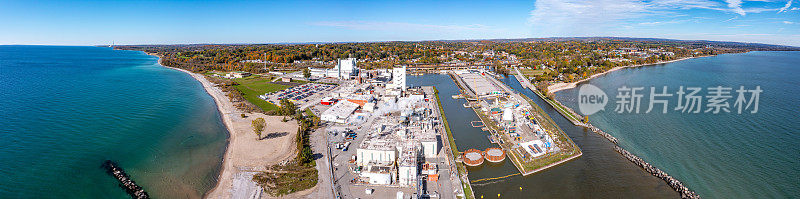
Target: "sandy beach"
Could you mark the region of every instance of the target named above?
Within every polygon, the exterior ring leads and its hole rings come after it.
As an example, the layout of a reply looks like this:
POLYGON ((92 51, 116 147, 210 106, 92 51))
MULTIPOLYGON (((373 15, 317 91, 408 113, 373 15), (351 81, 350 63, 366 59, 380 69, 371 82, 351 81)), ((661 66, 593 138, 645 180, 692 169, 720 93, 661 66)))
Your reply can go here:
POLYGON ((689 59, 693 58, 708 57, 706 56, 700 56, 698 57, 688 57, 667 61, 663 61, 655 63, 624 66, 615 67, 607 71, 593 75, 588 78, 576 82, 566 83, 556 83, 547 87, 548 93, 554 93, 563 90, 574 88, 581 83, 589 80, 606 74, 620 69, 627 68, 639 67, 653 65, 663 64, 675 62, 689 59))
MULTIPOLYGON (((232 198, 269 198, 251 179, 256 172, 266 170, 266 166, 276 164, 294 157, 296 147, 294 143, 298 126, 296 122, 292 120, 282 123, 283 116, 270 116, 259 113, 246 113, 237 109, 224 92, 209 81, 203 75, 194 73, 183 69, 164 66, 165 67, 180 71, 188 74, 202 84, 204 89, 214 100, 229 134, 228 142, 221 169, 216 186, 205 194, 205 198, 223 199, 232 198), (261 137, 272 134, 273 138, 258 140, 251 126, 251 121, 257 118, 265 118, 267 126, 261 137), (241 117, 242 113, 247 115, 246 119, 241 117)), ((159 65, 162 59, 156 54, 149 54, 159 57, 159 65)))

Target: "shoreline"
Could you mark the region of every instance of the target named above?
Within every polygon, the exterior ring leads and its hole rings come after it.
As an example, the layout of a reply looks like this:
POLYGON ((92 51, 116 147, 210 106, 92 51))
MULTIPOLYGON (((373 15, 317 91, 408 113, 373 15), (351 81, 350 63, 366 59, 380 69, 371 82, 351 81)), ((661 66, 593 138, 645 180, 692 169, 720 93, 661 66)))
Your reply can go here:
POLYGON ((671 63, 691 59, 713 56, 715 55, 704 55, 706 56, 691 57, 687 57, 666 61, 662 61, 654 63, 623 66, 618 66, 606 71, 592 75, 589 77, 575 82, 567 83, 558 83, 551 85, 547 87, 548 93, 555 93, 559 91, 575 88, 579 84, 600 76, 625 68, 631 68, 647 66, 663 64, 671 63))
POLYGON ((225 163, 229 152, 231 147, 231 141, 233 134, 234 129, 232 129, 231 118, 225 116, 224 112, 228 111, 223 109, 222 103, 218 96, 214 95, 212 92, 213 85, 204 77, 190 71, 183 69, 166 66, 162 64, 162 56, 156 53, 152 53, 144 52, 148 55, 155 56, 158 58, 157 64, 161 66, 167 68, 179 71, 187 74, 197 81, 203 86, 204 90, 207 94, 211 96, 215 103, 218 112, 224 125, 225 125, 228 136, 226 143, 225 152, 223 155, 223 160, 220 165, 221 167, 217 176, 216 182, 214 187, 206 192, 203 196, 205 198, 209 196, 210 194, 215 192, 221 183, 223 173, 231 169, 227 167, 225 163))
POLYGON ((251 196, 255 194, 269 198, 268 194, 262 194, 262 190, 251 180, 249 176, 259 171, 266 171, 266 166, 277 164, 294 156, 296 148, 288 145, 294 145, 294 139, 298 125, 294 122, 282 122, 282 116, 270 116, 259 113, 247 113, 238 109, 222 90, 218 88, 201 74, 194 73, 184 69, 166 66, 162 64, 162 58, 160 54, 144 52, 148 55, 158 57, 158 65, 185 73, 200 83, 207 94, 211 96, 214 101, 221 119, 226 128, 228 136, 226 146, 214 187, 203 194, 203 198, 237 198, 233 196, 251 196), (253 132, 250 126, 251 121, 256 118, 265 118, 269 127, 263 134, 276 133, 288 133, 288 135, 267 140, 259 140, 253 132), (247 118, 241 118, 240 114, 246 114, 247 118), (261 151, 262 153, 252 153, 252 151, 261 151))

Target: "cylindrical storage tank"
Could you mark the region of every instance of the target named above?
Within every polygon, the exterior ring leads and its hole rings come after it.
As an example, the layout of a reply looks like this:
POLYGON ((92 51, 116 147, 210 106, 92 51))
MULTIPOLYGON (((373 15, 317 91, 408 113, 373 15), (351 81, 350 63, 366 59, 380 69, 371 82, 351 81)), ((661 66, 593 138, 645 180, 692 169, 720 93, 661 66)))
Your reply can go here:
POLYGON ((481 165, 484 161, 483 152, 479 150, 474 149, 470 149, 468 150, 462 154, 462 159, 465 164, 469 166, 476 166, 481 165))
POLYGON ((502 162, 505 158, 505 151, 499 148, 488 148, 486 151, 484 156, 487 161, 495 163, 500 162, 502 162))

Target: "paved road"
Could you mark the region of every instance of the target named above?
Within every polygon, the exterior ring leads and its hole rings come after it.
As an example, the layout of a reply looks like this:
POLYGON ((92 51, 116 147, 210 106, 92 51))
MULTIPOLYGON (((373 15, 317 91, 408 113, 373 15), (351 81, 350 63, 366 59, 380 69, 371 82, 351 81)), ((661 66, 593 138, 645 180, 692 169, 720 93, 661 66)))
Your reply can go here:
POLYGON ((534 90, 536 89, 535 86, 533 86, 529 79, 525 76, 521 72, 518 68, 519 67, 514 67, 515 70, 518 76, 517 78, 520 82, 522 86, 522 87, 532 89, 530 90, 534 90))

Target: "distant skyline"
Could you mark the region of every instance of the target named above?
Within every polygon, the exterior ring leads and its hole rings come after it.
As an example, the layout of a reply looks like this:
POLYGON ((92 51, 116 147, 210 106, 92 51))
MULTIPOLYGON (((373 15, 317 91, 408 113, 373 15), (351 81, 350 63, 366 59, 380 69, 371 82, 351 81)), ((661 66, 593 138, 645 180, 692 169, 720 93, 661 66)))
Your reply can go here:
POLYGON ((88 45, 119 44, 267 43, 346 42, 483 39, 503 39, 557 37, 630 37, 747 42, 800 46, 800 0, 761 0, 753 1, 731 0, 615 0, 581 1, 538 0, 490 2, 478 1, 405 1, 401 2, 383 1, 292 1, 288 2, 276 1, 257 2, 247 1, 172 1, 150 2, 124 1, 96 2, 74 1, 0 1, 0 44, 88 45))

